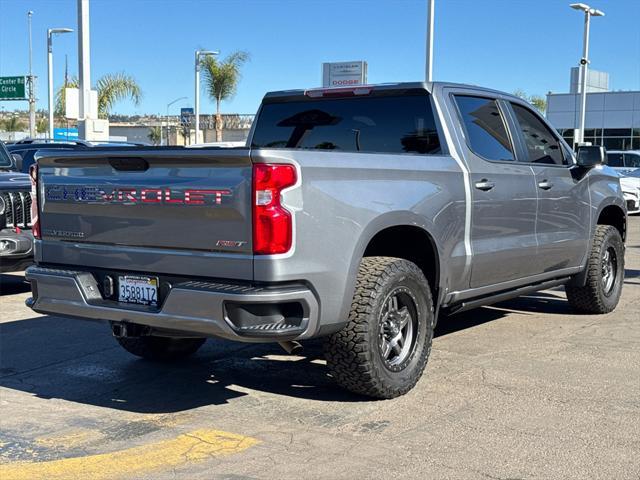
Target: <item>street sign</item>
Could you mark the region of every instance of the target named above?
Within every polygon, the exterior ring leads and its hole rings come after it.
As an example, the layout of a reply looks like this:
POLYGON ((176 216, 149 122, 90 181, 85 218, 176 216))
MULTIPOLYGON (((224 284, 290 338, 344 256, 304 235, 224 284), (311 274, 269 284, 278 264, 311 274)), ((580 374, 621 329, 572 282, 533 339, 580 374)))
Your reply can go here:
POLYGON ((367 80, 367 61, 353 61, 348 62, 323 63, 323 87, 332 87, 349 86, 366 84, 367 80))
POLYGON ((0 100, 27 100, 26 89, 26 78, 23 76, 18 76, 16 77, 0 77, 0 100))
POLYGON ((180 113, 180 123, 184 125, 190 125, 194 116, 194 108, 188 107, 186 108, 181 108, 180 113))
POLYGON ((70 129, 62 128, 54 128, 54 139, 63 140, 75 140, 79 139, 79 132, 77 128, 68 128, 70 129))

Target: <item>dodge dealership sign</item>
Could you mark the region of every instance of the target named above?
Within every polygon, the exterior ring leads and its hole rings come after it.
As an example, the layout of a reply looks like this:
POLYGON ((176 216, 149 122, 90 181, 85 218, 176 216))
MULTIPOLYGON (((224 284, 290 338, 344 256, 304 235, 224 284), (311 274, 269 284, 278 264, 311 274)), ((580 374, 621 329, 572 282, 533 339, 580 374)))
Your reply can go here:
POLYGON ((348 86, 364 84, 367 82, 367 61, 353 61, 351 62, 323 63, 323 87, 333 87, 348 86))

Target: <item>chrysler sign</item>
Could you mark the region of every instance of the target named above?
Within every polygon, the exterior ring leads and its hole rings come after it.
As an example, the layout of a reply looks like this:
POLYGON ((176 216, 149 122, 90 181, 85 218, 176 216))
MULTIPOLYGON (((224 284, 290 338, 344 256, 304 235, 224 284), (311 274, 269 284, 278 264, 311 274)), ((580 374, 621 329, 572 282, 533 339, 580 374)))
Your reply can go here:
POLYGON ((349 62, 323 63, 323 87, 340 87, 366 84, 367 80, 367 61, 353 61, 349 62))

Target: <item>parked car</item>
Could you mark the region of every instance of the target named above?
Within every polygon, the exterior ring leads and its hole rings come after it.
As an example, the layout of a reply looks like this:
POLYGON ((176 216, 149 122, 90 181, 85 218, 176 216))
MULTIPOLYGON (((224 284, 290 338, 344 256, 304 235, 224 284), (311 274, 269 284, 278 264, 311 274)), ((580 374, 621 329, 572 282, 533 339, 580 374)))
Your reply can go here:
POLYGON ((404 83, 375 86, 276 92, 265 95, 246 148, 184 149, 151 148, 47 152, 38 162, 34 186, 38 201, 36 265, 26 271, 34 291, 26 305, 41 313, 108 321, 119 344, 132 354, 152 360, 171 360, 194 354, 209 336, 245 342, 278 342, 289 351, 299 348, 297 341, 323 337, 328 368, 336 382, 351 392, 388 399, 406 393, 417 383, 427 363, 438 315, 458 312, 552 287, 564 286, 570 305, 578 312, 600 314, 615 310, 624 283, 625 202, 618 179, 609 168, 592 168, 606 162, 603 147, 580 147, 576 154, 537 111, 513 95, 478 87, 445 83, 404 83))
POLYGON ((620 174, 620 182, 627 206, 627 214, 636 214, 640 213, 640 169, 637 169, 625 175, 620 174))
POLYGON ((640 169, 640 150, 629 150, 625 151, 611 150, 607 152, 608 159, 607 164, 616 170, 625 175, 635 170, 640 169))
POLYGON ((31 233, 31 185, 28 175, 14 172, 16 161, 8 152, 3 142, 0 141, 0 272, 20 271, 33 263, 33 237, 31 233))
POLYGON ((44 149, 67 150, 65 151, 78 150, 82 150, 97 147, 122 147, 143 146, 140 144, 121 142, 95 142, 80 140, 62 140, 40 139, 25 139, 6 146, 10 152, 21 156, 22 160, 17 165, 17 170, 28 174, 30 166, 35 162, 35 155, 39 150, 44 149))

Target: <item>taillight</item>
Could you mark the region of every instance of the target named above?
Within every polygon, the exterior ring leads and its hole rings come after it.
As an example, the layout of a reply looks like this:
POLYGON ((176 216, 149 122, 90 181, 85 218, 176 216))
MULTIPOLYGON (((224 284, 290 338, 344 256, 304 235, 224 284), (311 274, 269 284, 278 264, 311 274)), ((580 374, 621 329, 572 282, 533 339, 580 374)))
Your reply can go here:
POLYGON ((280 164, 254 164, 253 169, 253 250, 255 254, 279 254, 288 252, 292 245, 293 230, 291 213, 281 205, 281 194, 282 190, 295 184, 297 179, 295 166, 280 164))
POLYGON ((32 233, 35 239, 41 239, 40 231, 40 227, 38 213, 39 209, 38 208, 37 182, 38 176, 38 164, 32 164, 29 170, 29 174, 31 182, 31 205, 30 209, 31 213, 32 229, 32 233))

